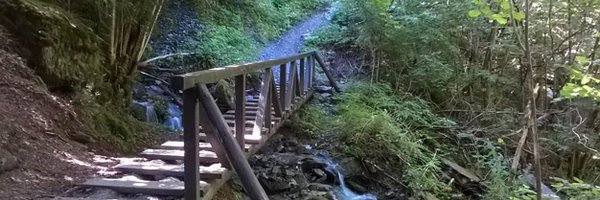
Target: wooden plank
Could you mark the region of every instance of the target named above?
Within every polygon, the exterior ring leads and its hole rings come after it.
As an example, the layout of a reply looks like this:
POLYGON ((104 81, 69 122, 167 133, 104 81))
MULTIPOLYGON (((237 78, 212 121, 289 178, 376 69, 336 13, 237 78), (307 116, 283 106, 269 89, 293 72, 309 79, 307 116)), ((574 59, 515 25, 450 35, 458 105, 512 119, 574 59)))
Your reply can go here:
MULTIPOLYGON (((180 141, 168 141, 160 145, 160 147, 163 149, 168 149, 183 150, 184 146, 184 142, 180 141)), ((200 150, 211 150, 212 148, 211 144, 210 143, 200 142, 200 150)), ((253 146, 249 144, 245 144, 245 151, 246 151, 253 146)))
POLYGON ((341 91, 337 84, 333 78, 333 77, 321 59, 319 55, 315 52, 314 56, 316 60, 319 64, 326 75, 330 84, 337 92, 341 92, 341 91))
POLYGON ((245 113, 245 107, 246 99, 245 95, 246 83, 246 76, 247 75, 244 74, 236 76, 235 81, 235 111, 234 109, 235 115, 235 129, 236 139, 241 148, 244 149, 245 144, 244 141, 245 126, 244 124, 246 114, 245 113))
POLYGON ((197 100, 196 92, 192 89, 185 89, 183 96, 184 101, 183 112, 184 142, 184 150, 187 156, 183 159, 183 150, 181 155, 185 165, 185 185, 188 189, 185 192, 185 200, 196 200, 200 198, 201 194, 199 182, 201 179, 199 171, 200 162, 199 145, 198 146, 199 138, 198 134, 199 130, 199 103, 197 100))
MULTIPOLYGON (((222 140, 228 157, 236 173, 240 179, 247 195, 252 199, 261 200, 267 200, 269 199, 265 191, 261 186, 258 180, 250 166, 244 153, 239 146, 239 145, 233 137, 229 126, 227 125, 222 116, 219 109, 213 100, 208 89, 205 85, 200 85, 198 88, 198 95, 200 103, 204 106, 211 121, 217 130, 217 132, 222 140)), ((261 131, 259 130, 259 136, 261 131)))
POLYGON ((238 65, 232 65, 221 67, 200 71, 188 73, 180 75, 173 76, 170 78, 171 88, 175 91, 185 90, 191 88, 195 87, 195 84, 202 84, 215 82, 223 79, 253 72, 263 69, 268 68, 279 65, 308 56, 309 55, 314 54, 314 52, 308 52, 306 53, 298 54, 290 56, 285 58, 275 59, 244 64, 238 65))
MULTIPOLYGON (((132 163, 120 164, 114 167, 114 169, 127 173, 131 173, 145 175, 160 175, 170 177, 177 177, 181 178, 185 177, 184 172, 184 165, 160 164, 149 162, 142 162, 140 163, 132 163)), ((200 166, 199 173, 200 171, 201 176, 204 181, 218 179, 222 177, 222 174, 228 170, 218 163, 207 166, 200 166)))
POLYGON ((208 116, 208 114, 204 107, 201 104, 199 107, 199 112, 202 114, 199 116, 199 120, 201 125, 202 130, 205 134, 207 138, 202 138, 206 141, 210 143, 213 148, 212 151, 214 151, 220 163, 226 168, 230 169, 231 167, 226 155, 225 151, 221 144, 220 140, 215 133, 216 131, 214 127, 211 123, 207 116, 208 116))
MULTIPOLYGON (((152 160, 168 160, 173 161, 180 160, 184 160, 185 151, 180 150, 158 149, 147 149, 140 153, 140 156, 152 160)), ((217 156, 214 152, 205 150, 199 150, 199 163, 210 164, 220 162, 217 156)), ((191 171, 197 171, 196 169, 191 171)), ((190 176, 185 175, 189 178, 190 176)), ((200 135, 197 137, 200 138, 200 135)), ((198 167, 199 170, 199 164, 198 167)))
MULTIPOLYGON (((245 143, 252 144, 257 144, 261 141, 260 140, 264 134, 258 135, 246 134, 244 135, 245 143)), ((200 140, 201 140, 207 136, 203 133, 201 133, 199 134, 200 140)), ((263 133, 267 133, 266 129, 265 131, 264 129, 263 133)))
MULTIPOLYGON (((130 180, 112 179, 104 178, 93 178, 95 179, 90 179, 80 185, 90 187, 98 187, 111 189, 122 193, 131 194, 146 194, 150 195, 173 196, 180 196, 184 195, 184 187, 185 187, 183 182, 170 182, 150 181, 146 181, 138 180, 136 181, 130 180)), ((199 181, 197 185, 198 185, 198 190, 202 190, 208 186, 207 182, 199 181)))

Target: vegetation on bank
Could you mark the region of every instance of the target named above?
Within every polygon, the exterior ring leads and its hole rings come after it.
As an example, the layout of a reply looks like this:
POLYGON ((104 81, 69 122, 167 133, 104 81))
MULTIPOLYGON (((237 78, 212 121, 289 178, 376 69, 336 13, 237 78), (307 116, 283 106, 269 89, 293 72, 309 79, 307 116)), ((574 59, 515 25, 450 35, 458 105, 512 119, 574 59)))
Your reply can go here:
POLYGON ((280 35, 298 21, 311 14, 316 10, 321 9, 331 0, 270 0, 248 1, 236 1, 232 0, 222 1, 204 1, 192 0, 198 11, 198 15, 202 22, 206 24, 206 28, 197 33, 199 39, 192 39, 188 42, 192 50, 200 53, 201 59, 206 61, 207 65, 202 67, 211 67, 243 62, 256 57, 261 46, 274 39, 280 35))
MULTIPOLYGON (((451 159, 481 177, 482 181, 478 185, 484 190, 476 194, 485 199, 536 199, 536 193, 524 177, 532 175, 555 189, 558 194, 568 199, 587 199, 598 194, 597 184, 600 167, 598 160, 598 111, 597 95, 598 61, 596 53, 599 46, 598 27, 589 25, 597 23, 600 6, 597 2, 551 0, 537 1, 528 7, 530 1, 479 1, 447 2, 432 1, 342 0, 332 24, 310 37, 306 48, 326 48, 331 61, 341 72, 350 71, 374 85, 384 85, 393 96, 377 93, 372 85, 359 92, 376 102, 351 100, 358 94, 345 94, 338 107, 348 153, 363 158, 374 158, 387 152, 404 151, 398 156, 407 158, 407 162, 398 162, 396 166, 406 172, 404 183, 408 185, 412 168, 404 167, 413 155, 425 155, 421 163, 434 157, 451 159), (407 92, 429 105, 425 110, 453 120, 456 124, 431 126, 434 118, 426 117, 432 121, 419 121, 422 117, 412 116, 403 120, 395 120, 398 113, 411 113, 412 108, 396 106, 404 101, 414 102, 404 96, 407 92), (406 142, 407 149, 393 148, 397 142, 406 142), (374 144, 385 149, 377 154, 367 154, 375 149, 374 144), (399 138, 405 130, 412 136, 399 138), (420 153, 409 152, 408 149, 422 149, 420 153), (347 112, 342 105, 353 108, 347 112), (535 173, 539 169, 543 169, 541 175, 535 173)), ((425 184, 408 186, 418 193, 423 190, 448 198, 448 193, 431 184, 424 188, 425 184)), ((441 171, 432 166, 424 180, 447 185, 449 180, 443 180, 441 171)), ((452 186, 461 190, 468 189, 453 181, 452 186)), ((430 162, 439 168, 440 163, 430 162)))
MULTIPOLYGON (((147 135, 147 125, 132 118, 132 113, 139 119, 144 119, 143 112, 131 107, 134 83, 138 73, 139 64, 146 56, 151 55, 152 48, 147 46, 150 37, 160 31, 155 28, 160 13, 165 11, 168 0, 133 1, 129 0, 86 0, 78 1, 56 0, 11 0, 0 2, 0 21, 18 36, 23 45, 19 52, 42 79, 50 91, 72 99, 84 121, 93 130, 81 142, 107 141, 123 151, 130 151, 140 142, 152 137, 147 135)), ((251 2, 225 1, 186 0, 196 5, 198 16, 206 25, 205 29, 198 31, 198 38, 188 41, 194 55, 205 61, 198 64, 205 68, 244 61, 256 56, 259 46, 273 39, 294 23, 325 4, 326 0, 296 0, 290 1, 264 0, 251 2)), ((166 104, 163 99, 157 99, 158 113, 166 113, 166 104)))

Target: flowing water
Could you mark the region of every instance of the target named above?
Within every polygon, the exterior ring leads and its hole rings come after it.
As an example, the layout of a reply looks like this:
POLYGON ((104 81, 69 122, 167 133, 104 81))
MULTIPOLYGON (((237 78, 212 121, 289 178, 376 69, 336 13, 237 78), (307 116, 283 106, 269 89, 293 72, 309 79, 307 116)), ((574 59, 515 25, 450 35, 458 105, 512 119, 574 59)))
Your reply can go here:
POLYGON ((339 184, 339 189, 337 194, 337 198, 341 200, 377 200, 377 199, 376 195, 372 194, 359 194, 353 191, 348 187, 347 187, 344 176, 340 171, 339 169, 339 165, 336 164, 326 152, 323 151, 319 153, 319 156, 323 158, 327 163, 327 169, 332 171, 336 173, 340 186, 339 184))

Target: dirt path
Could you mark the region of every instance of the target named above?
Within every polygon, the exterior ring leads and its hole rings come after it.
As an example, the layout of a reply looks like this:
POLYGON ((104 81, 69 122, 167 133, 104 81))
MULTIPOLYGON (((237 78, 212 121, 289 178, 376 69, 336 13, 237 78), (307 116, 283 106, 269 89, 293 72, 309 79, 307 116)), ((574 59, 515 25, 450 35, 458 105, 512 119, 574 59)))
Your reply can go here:
POLYGON ((317 29, 327 24, 328 23, 333 12, 331 8, 318 11, 309 17, 302 21, 296 24, 277 40, 269 43, 263 48, 259 56, 256 60, 263 60, 284 57, 295 54, 300 52, 304 42, 304 36, 314 33, 317 29))

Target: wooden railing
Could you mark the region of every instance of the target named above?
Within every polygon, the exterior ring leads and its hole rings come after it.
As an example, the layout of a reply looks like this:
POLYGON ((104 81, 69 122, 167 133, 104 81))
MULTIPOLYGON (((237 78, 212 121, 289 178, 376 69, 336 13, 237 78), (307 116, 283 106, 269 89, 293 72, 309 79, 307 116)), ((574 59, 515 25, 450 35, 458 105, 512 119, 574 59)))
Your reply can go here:
POLYGON ((295 104, 296 99, 311 90, 315 80, 316 68, 317 63, 322 67, 332 87, 340 91, 331 75, 316 52, 309 52, 284 58, 238 65, 233 65, 174 76, 171 79, 172 89, 183 92, 183 110, 184 148, 185 200, 198 200, 200 196, 199 148, 200 128, 206 135, 206 139, 211 145, 221 164, 228 168, 233 167, 239 177, 247 193, 251 199, 267 199, 267 195, 254 175, 244 152, 245 145, 245 136, 248 132, 245 127, 246 119, 246 74, 261 71, 263 75, 259 92, 256 114, 250 134, 258 136, 265 132, 271 133, 273 127, 272 123, 273 117, 283 121, 296 109, 302 105, 295 104), (235 86, 235 110, 234 131, 229 127, 223 115, 217 106, 206 85, 220 80, 234 78, 235 86), (279 67, 279 73, 273 75, 272 67, 279 67))

